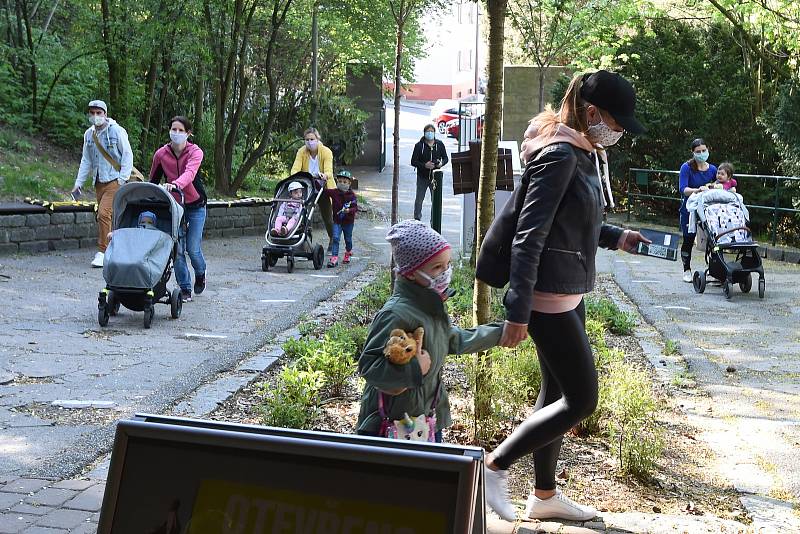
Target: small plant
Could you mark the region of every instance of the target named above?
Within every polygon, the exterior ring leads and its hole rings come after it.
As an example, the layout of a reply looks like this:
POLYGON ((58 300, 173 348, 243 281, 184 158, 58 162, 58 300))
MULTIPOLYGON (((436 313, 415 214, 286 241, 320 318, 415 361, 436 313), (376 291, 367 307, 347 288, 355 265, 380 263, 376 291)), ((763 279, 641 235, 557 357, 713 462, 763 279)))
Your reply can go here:
POLYGON ((605 297, 587 297, 585 301, 587 317, 597 320, 603 323, 610 332, 619 335, 628 335, 632 334, 636 324, 635 318, 632 314, 621 311, 617 305, 611 300, 605 297))
POLYGON ((325 390, 333 397, 340 397, 344 392, 348 381, 355 371, 355 365, 352 355, 344 344, 327 337, 322 341, 321 348, 302 358, 298 363, 310 371, 319 372, 322 379, 322 384, 325 390))
POLYGON ((680 350, 679 343, 676 341, 671 339, 667 339, 664 346, 663 353, 668 356, 671 356, 680 354, 680 350))
POLYGON ((262 413, 262 418, 265 425, 289 428, 308 429, 312 427, 317 416, 319 401, 319 392, 323 385, 323 377, 321 372, 301 368, 295 365, 287 365, 280 372, 277 378, 277 383, 274 387, 266 383, 261 385, 261 393, 264 397, 262 413))
POLYGON ((312 353, 321 347, 321 342, 313 338, 304 337, 299 339, 290 338, 283 343, 282 347, 287 357, 291 359, 297 359, 302 358, 312 353))
POLYGON ((622 472, 644 480, 650 477, 663 448, 662 432, 656 421, 657 403, 650 386, 650 379, 646 372, 621 362, 615 362, 610 366, 608 376, 601 386, 601 396, 607 416, 605 420, 605 429, 608 436, 616 445, 615 450, 622 472))
POLYGON ((684 369, 672 377, 671 382, 672 385, 679 388, 690 388, 696 386, 696 376, 692 372, 687 369, 684 369))

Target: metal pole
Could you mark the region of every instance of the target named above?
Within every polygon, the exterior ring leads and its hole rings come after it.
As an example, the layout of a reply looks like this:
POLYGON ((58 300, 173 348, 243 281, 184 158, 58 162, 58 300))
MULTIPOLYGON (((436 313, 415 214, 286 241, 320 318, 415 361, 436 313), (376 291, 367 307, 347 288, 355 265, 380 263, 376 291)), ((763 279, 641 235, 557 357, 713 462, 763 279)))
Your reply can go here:
POLYGON ((442 196, 443 184, 443 171, 433 171, 432 176, 432 183, 433 189, 432 198, 431 221, 431 227, 439 233, 442 234, 442 212, 443 200, 442 196))
POLYGON ((776 177, 775 182, 775 193, 773 225, 772 238, 772 245, 775 247, 777 238, 778 215, 779 201, 779 181, 776 177))
POLYGON ((311 124, 316 127, 317 118, 318 64, 318 2, 314 1, 312 9, 312 47, 311 78, 312 106, 311 113, 311 124))
POLYGON ((476 2, 475 21, 475 52, 474 75, 474 86, 475 84, 474 93, 477 95, 479 92, 479 34, 480 6, 480 1, 476 2))

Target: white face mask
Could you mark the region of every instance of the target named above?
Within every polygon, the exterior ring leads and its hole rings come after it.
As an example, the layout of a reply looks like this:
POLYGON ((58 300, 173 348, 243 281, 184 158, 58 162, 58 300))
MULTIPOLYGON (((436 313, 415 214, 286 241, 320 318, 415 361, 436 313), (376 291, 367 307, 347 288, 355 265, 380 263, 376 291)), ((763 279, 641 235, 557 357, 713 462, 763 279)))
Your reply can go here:
POLYGON ((182 145, 187 141, 189 134, 185 132, 178 132, 170 131, 170 138, 172 142, 176 145, 182 145))
POLYGON ((318 145, 318 141, 316 140, 307 140, 305 141, 306 147, 310 150, 314 150, 316 149, 318 145))
POLYGON ((441 273, 434 278, 421 271, 417 271, 416 273, 428 281, 428 288, 433 290, 441 295, 447 290, 451 281, 452 273, 452 265, 449 265, 446 270, 441 273))
POLYGON ((601 116, 601 119, 599 123, 595 125, 589 126, 586 135, 593 143, 608 147, 617 143, 623 135, 624 131, 616 131, 611 128, 603 121, 601 116))
POLYGON ((101 115, 89 115, 89 122, 93 125, 97 127, 99 127, 103 125, 106 121, 106 117, 101 115))

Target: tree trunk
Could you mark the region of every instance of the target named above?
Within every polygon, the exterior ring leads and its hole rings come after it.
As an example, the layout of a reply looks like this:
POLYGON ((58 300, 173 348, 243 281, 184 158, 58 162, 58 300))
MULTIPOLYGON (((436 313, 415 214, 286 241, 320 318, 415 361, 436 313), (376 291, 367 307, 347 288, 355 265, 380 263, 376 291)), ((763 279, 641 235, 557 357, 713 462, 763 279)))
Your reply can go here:
POLYGON ((539 66, 539 74, 538 78, 539 86, 539 99, 538 112, 542 112, 545 107, 545 95, 544 97, 545 89, 545 67, 539 66))
POLYGON ((115 114, 120 104, 120 91, 119 66, 117 54, 116 44, 114 36, 115 33, 112 27, 110 0, 101 0, 102 26, 102 33, 106 59, 108 68, 109 92, 109 107, 115 114))
POLYGON ((404 2, 401 0, 399 12, 400 16, 397 21, 395 68, 394 77, 394 113, 393 136, 393 168, 391 198, 392 199, 391 210, 391 225, 398 223, 399 194, 400 152, 400 111, 401 89, 401 76, 402 56, 404 41, 404 28, 405 22, 404 7, 404 2))
POLYGON ((198 66, 195 97, 194 108, 194 129, 195 133, 199 132, 202 128, 205 92, 205 75, 202 61, 198 61, 198 66))
POLYGON ((160 50, 153 55, 146 76, 146 83, 145 96, 146 106, 143 118, 143 123, 140 143, 140 161, 147 161, 149 152, 148 143, 152 116, 155 103, 154 101, 155 95, 155 86, 158 76, 158 67, 160 60, 160 50))
MULTIPOLYGON (((486 11, 489 27, 488 85, 486 95, 486 108, 481 147, 481 169, 478 192, 476 238, 476 251, 480 251, 481 245, 494 217, 494 197, 496 182, 498 146, 500 134, 502 107, 504 37, 504 29, 507 0, 486 0, 486 11)), ((491 362, 486 353, 477 355, 478 361, 474 410, 476 421, 483 421, 491 415, 491 362)), ((484 324, 490 321, 490 287, 476 279, 474 287, 473 318, 476 325, 484 324)))
POLYGON ((31 101, 32 115, 37 117, 38 105, 38 89, 36 53, 32 35, 31 21, 29 16, 27 2, 23 2, 22 7, 22 12, 24 20, 26 40, 28 51, 28 57, 27 59, 29 71, 29 81, 31 93, 31 101))

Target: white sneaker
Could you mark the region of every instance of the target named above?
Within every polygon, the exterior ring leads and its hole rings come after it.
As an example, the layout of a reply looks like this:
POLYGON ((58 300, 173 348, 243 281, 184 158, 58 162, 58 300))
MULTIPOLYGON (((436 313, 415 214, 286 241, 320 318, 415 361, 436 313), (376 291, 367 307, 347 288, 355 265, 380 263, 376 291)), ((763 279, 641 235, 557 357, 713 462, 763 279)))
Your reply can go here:
POLYGON ((104 253, 99 251, 95 254, 94 258, 91 263, 92 267, 98 268, 102 268, 103 267, 104 257, 104 253))
POLYGON ((555 495, 547 499, 539 499, 533 493, 529 495, 525 511, 525 516, 531 519, 563 519, 577 521, 587 521, 596 517, 598 513, 596 509, 590 506, 581 505, 573 501, 567 497, 557 488, 555 495))
POLYGON ((682 281, 688 283, 692 283, 693 279, 693 272, 689 270, 685 270, 683 274, 682 281))
POLYGON ((502 470, 493 471, 484 465, 484 474, 486 503, 499 516, 506 521, 512 522, 516 521, 516 510, 509 500, 508 485, 508 470, 502 470))

